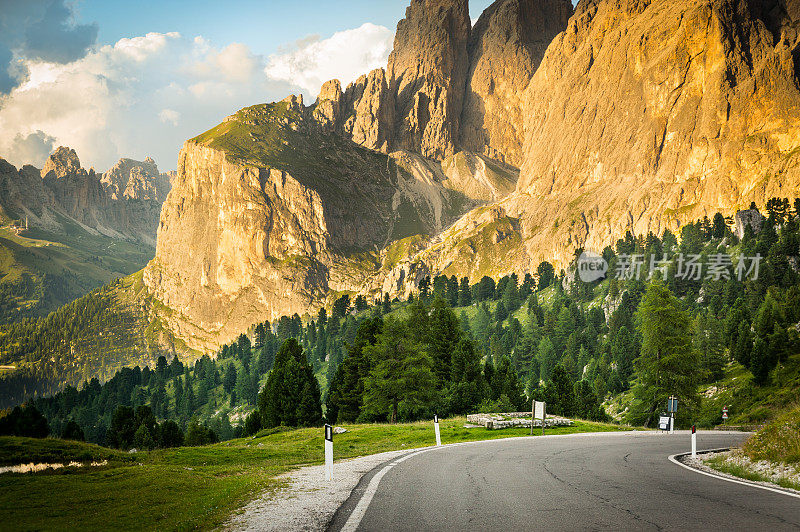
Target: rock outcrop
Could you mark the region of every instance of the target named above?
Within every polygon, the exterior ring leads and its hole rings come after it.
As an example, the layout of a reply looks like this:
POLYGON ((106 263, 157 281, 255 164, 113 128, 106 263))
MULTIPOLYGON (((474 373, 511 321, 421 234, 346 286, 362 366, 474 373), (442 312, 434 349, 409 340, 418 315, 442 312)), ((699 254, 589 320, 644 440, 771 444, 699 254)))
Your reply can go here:
POLYGON ((392 133, 394 121, 394 99, 388 88, 385 71, 377 68, 348 86, 344 94, 344 107, 347 113, 344 117, 343 128, 353 141, 365 147, 388 153, 392 142, 392 133))
POLYGON ((757 209, 748 209, 739 211, 735 215, 734 220, 735 222, 734 231, 738 238, 741 239, 745 236, 746 227, 750 227, 754 235, 760 233, 763 224, 764 218, 757 209))
POLYGON ((554 37, 566 28, 573 9, 569 0, 498 0, 485 10, 472 29, 468 45, 469 68, 461 121, 460 144, 463 149, 484 154, 496 160, 519 166, 522 162, 523 120, 523 101, 524 91, 554 37))
POLYGON ((484 12, 475 27, 471 29, 466 0, 413 0, 398 25, 393 49, 386 69, 377 69, 361 77, 343 91, 339 80, 331 80, 323 85, 315 106, 314 118, 325 127, 340 132, 363 146, 386 153, 401 151, 417 153, 429 159, 441 161, 463 150, 480 154, 517 167, 520 163, 523 134, 522 105, 524 91, 553 37, 565 28, 573 7, 568 0, 498 0, 484 12))
POLYGON ((60 207, 65 211, 68 216, 87 226, 99 225, 105 227, 99 214, 108 208, 108 199, 99 178, 92 168, 88 171, 82 168, 78 156, 74 150, 62 146, 49 156, 41 172, 41 177, 46 187, 51 190, 60 207))
POLYGON ((455 154, 468 65, 467 45, 471 25, 467 0, 412 0, 404 19, 398 23, 393 50, 389 58, 387 75, 390 92, 395 96, 396 120, 393 143, 396 148, 417 152, 428 158, 440 159, 455 154))

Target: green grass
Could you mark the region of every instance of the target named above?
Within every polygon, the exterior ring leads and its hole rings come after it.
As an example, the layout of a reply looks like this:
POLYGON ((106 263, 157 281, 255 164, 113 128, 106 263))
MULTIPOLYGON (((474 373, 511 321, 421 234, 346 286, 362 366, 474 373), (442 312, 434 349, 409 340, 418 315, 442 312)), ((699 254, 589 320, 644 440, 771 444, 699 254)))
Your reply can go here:
POLYGON ((775 479, 749 469, 743 466, 725 461, 724 456, 716 456, 707 460, 705 464, 716 470, 742 479, 759 482, 767 482, 779 485, 779 486, 796 490, 800 490, 800 483, 784 478, 775 479))
POLYGON ((154 254, 154 248, 102 236, 91 235, 62 219, 63 224, 67 230, 64 234, 49 233, 35 228, 18 235, 8 227, 0 227, 0 323, 16 320, 27 317, 40 317, 114 279, 140 270, 154 254))
POLYGON ((765 460, 784 463, 800 463, 800 405, 792 410, 778 417, 748 439, 743 446, 743 451, 753 460, 765 460))
MULTIPOLYGON (((4 509, 4 523, 14 523, 14 529, 170 529, 213 528, 223 523, 232 512, 262 492, 278 487, 277 475, 303 465, 321 464, 323 460, 323 436, 320 427, 279 432, 260 437, 239 439, 205 447, 183 448, 128 454, 78 443, 55 440, 34 440, 0 437, 0 456, 9 453, 21 462, 52 459, 58 461, 96 456, 109 460, 108 465, 95 468, 72 468, 29 474, 0 474, 0 504, 4 509), (30 458, 24 453, 30 448, 30 458)), ((335 437, 335 456, 337 460, 387 451, 423 447, 434 443, 432 424, 427 421, 394 425, 376 424, 343 425, 349 432, 335 437)), ((441 436, 444 444, 528 435, 530 429, 508 429, 496 431, 463 428, 465 417, 441 420, 441 436)), ((606 431, 631 430, 621 426, 579 421, 574 426, 548 429, 548 435, 606 431)))

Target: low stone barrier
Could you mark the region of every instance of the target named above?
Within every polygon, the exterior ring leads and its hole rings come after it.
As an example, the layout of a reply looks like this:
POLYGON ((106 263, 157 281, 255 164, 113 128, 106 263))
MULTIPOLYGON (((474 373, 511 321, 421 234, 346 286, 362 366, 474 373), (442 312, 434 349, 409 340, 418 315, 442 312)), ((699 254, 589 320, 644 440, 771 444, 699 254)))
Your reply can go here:
MULTIPOLYGON (((482 426, 488 429, 493 430, 508 428, 531 428, 531 412, 513 412, 511 413, 491 413, 471 414, 467 415, 467 423, 482 426)), ((545 427, 570 426, 574 424, 572 420, 557 416, 547 416, 545 423, 545 427)), ((533 427, 541 427, 543 422, 539 419, 533 420, 533 427)))

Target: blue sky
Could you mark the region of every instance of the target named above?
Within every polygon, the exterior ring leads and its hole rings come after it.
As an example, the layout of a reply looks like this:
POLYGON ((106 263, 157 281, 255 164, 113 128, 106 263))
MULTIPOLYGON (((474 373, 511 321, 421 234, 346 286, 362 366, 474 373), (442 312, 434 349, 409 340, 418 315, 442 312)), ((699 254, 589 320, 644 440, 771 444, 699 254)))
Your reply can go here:
MULTIPOLYGON (((133 2, 124 2, 105 0, 79 0, 75 7, 77 18, 82 23, 97 22, 99 26, 98 41, 105 43, 113 43, 124 37, 132 37, 150 32, 168 32, 175 31, 188 35, 202 35, 216 44, 235 42, 245 43, 259 53, 273 53, 281 47, 310 35, 330 36, 335 32, 357 27, 368 22, 394 30, 398 21, 403 17, 409 2, 405 0, 349 0, 345 2, 319 1, 284 1, 264 0, 230 1, 148 0, 133 2)), ((471 0, 470 5, 471 17, 476 20, 482 11, 491 4, 490 0, 471 0)))
MULTIPOLYGON (((386 65, 398 20, 402 19, 410 0, 375 1, 355 0, 344 2, 299 0, 290 2, 267 1, 151 0, 136 1, 96 0, 0 0, 0 156, 17 166, 29 163, 41 168, 50 152, 60 145, 75 148, 83 165, 104 172, 122 156, 140 160, 151 155, 163 170, 176 169, 178 153, 183 142, 207 130, 242 107, 282 99, 291 94, 303 93, 307 103, 313 102, 323 82, 336 77, 345 86, 360 75, 386 65)), ((470 5, 473 21, 492 2, 488 0, 471 0, 470 5)))

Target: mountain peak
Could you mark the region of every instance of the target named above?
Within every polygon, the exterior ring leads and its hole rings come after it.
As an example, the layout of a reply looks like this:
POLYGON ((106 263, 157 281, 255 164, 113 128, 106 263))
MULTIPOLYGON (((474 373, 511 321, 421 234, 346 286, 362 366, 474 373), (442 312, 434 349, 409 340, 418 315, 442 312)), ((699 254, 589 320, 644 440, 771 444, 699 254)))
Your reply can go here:
POLYGON ((41 173, 42 177, 48 176, 51 172, 55 177, 59 179, 71 174, 75 174, 82 170, 79 158, 75 150, 64 146, 59 146, 49 157, 44 166, 41 173))
POLYGON ((396 148, 417 152, 426 157, 440 160, 455 153, 468 65, 467 46, 471 25, 467 0, 413 0, 407 9, 405 18, 398 23, 393 50, 389 57, 387 73, 389 90, 395 97, 396 118, 394 136, 396 148))

